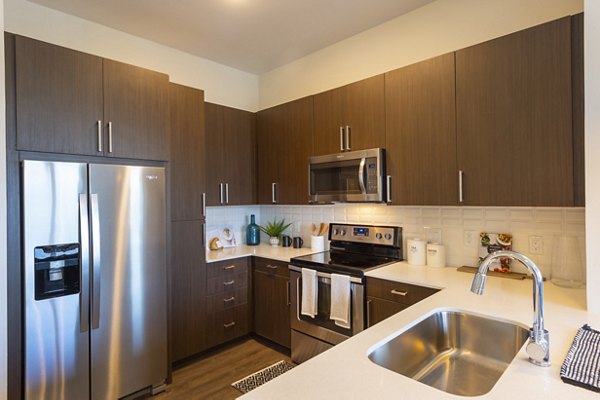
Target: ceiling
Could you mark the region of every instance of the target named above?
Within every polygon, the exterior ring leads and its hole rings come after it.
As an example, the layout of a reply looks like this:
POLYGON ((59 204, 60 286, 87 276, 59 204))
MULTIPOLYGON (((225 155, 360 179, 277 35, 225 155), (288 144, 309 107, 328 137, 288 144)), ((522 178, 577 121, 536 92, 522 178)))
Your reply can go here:
POLYGON ((159 43, 254 74, 264 73, 427 4, 434 0, 169 0, 30 0, 36 3, 159 43))

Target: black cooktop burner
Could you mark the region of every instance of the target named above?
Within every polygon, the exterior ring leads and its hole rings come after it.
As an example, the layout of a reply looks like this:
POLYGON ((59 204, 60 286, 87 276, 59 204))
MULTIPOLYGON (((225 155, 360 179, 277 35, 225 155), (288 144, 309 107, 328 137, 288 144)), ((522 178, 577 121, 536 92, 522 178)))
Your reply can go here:
POLYGON ((373 255, 347 252, 326 251, 297 257, 291 259, 291 264, 299 267, 310 268, 323 272, 334 273, 342 273, 362 277, 365 272, 391 263, 398 262, 399 259, 390 257, 378 256, 373 255))

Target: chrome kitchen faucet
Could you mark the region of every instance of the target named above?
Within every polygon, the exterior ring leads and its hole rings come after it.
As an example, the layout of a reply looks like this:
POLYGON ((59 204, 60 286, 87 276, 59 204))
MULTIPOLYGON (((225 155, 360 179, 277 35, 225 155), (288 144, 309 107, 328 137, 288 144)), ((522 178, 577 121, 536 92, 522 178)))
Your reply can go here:
POLYGON ((479 295, 483 294, 484 289, 490 264, 496 259, 505 257, 520 261, 531 273, 533 281, 533 301, 534 317, 533 326, 530 330, 530 337, 526 349, 529 356, 529 361, 534 364, 540 366, 549 366, 549 332, 544 329, 543 285, 543 279, 540 270, 532 260, 521 254, 513 251, 505 250, 501 250, 490 254, 482 261, 474 278, 471 287, 472 292, 479 295))

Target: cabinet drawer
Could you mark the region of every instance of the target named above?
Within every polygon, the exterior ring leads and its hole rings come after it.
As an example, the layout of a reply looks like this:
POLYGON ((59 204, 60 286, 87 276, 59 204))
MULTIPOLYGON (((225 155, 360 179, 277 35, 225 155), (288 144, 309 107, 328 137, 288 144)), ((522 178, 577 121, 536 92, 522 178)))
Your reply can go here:
POLYGON ((248 257, 242 258, 227 260, 211 263, 207 263, 207 278, 216 277, 230 277, 243 271, 247 271, 248 261, 248 257))
POLYGON ((367 296, 367 327, 373 326, 375 324, 399 312, 408 307, 409 305, 388 300, 382 299, 375 297, 367 296))
POLYGON ((438 289, 424 287, 398 282, 390 281, 367 277, 366 288, 367 296, 376 297, 407 305, 411 305, 416 303, 437 292, 438 289))
POLYGON ((242 288, 246 288, 248 284, 248 274, 246 271, 229 276, 221 276, 209 278, 207 282, 207 295, 210 295, 222 293, 242 288))
POLYGON ((246 287, 240 288, 241 289, 227 291, 223 293, 212 295, 207 297, 207 312, 212 313, 221 311, 241 305, 246 304, 248 299, 248 291, 246 287))
POLYGON ((254 260, 254 270, 262 272, 269 274, 274 274, 283 277, 289 278, 289 264, 282 261, 278 261, 270 259, 255 257, 254 260))
POLYGON ((242 306, 235 307, 208 315, 207 322, 207 343, 209 348, 247 334, 249 331, 249 326, 248 305, 240 305, 242 306))

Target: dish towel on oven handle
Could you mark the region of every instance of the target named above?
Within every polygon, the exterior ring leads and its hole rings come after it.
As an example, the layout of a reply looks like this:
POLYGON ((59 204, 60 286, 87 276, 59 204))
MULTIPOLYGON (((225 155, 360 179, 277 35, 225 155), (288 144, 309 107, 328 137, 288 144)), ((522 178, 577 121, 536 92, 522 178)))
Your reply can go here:
POLYGON ((350 275, 331 274, 331 300, 330 319, 334 320, 336 325, 350 330, 350 295, 351 291, 350 286, 350 275))
POLYGON ((600 393, 600 332, 591 328, 587 323, 579 329, 576 335, 560 370, 560 374, 561 378, 564 382, 595 391, 600 393))
POLYGON ((301 314, 314 318, 318 312, 318 282, 317 271, 310 269, 302 268, 302 291, 301 314))

